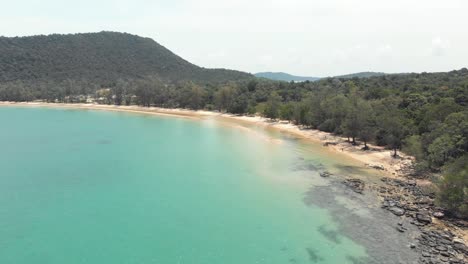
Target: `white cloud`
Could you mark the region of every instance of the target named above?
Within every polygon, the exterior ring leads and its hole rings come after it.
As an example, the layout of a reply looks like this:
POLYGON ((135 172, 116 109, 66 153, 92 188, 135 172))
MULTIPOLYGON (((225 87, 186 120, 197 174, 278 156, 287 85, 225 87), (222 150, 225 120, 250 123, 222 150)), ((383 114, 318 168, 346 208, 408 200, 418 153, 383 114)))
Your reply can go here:
POLYGON ((393 51, 393 49, 391 45, 387 44, 380 46, 377 50, 377 54, 381 56, 385 56, 390 55, 393 51))
POLYGON ((451 45, 450 46, 450 41, 437 37, 432 40, 431 54, 434 56, 442 56, 446 55, 451 45))

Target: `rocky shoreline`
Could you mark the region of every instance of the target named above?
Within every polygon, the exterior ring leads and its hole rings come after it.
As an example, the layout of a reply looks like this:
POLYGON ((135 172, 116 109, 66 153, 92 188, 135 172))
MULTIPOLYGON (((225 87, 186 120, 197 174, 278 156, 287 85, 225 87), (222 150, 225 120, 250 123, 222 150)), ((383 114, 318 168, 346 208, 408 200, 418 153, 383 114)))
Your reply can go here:
MULTIPOLYGON (((387 177, 381 178, 381 184, 375 184, 359 179, 346 179, 341 182, 348 188, 359 194, 363 193, 365 189, 372 191, 381 199, 381 208, 391 213, 400 218, 400 220, 395 227, 396 232, 405 233, 408 229, 408 225, 416 226, 420 232, 419 237, 415 237, 415 242, 409 246, 420 254, 419 263, 428 263, 432 264, 441 263, 451 263, 455 264, 464 263, 468 263, 468 252, 467 239, 468 221, 453 218, 442 208, 436 206, 435 201, 435 193, 422 187, 412 176, 414 171, 412 158, 407 156, 395 158, 399 160, 398 165, 389 169, 380 164, 365 164, 366 167, 386 172, 387 177)), ((334 142, 323 143, 324 146, 343 144, 348 142, 334 142)), ((329 172, 321 172, 319 176, 328 177, 331 175, 329 172)))
MULTIPOLYGON (((468 227, 468 221, 451 218, 445 213, 444 209, 436 206, 434 202, 435 196, 433 193, 425 191, 419 186, 415 180, 407 179, 403 180, 399 179, 385 177, 381 179, 382 184, 365 184, 364 180, 356 179, 346 179, 342 183, 356 193, 362 194, 364 190, 374 191, 381 200, 381 208, 401 218, 395 227, 395 232, 405 233, 408 229, 408 225, 416 226, 419 230, 420 234, 410 246, 413 250, 417 251, 420 255, 419 263, 426 263, 431 264, 446 263, 457 264, 468 263, 468 247, 462 236, 468 227)), ((321 175, 329 175, 326 173, 321 173, 321 175)))
POLYGON ((468 224, 466 221, 449 218, 445 213, 444 209, 436 206, 434 202, 435 196, 433 193, 427 193, 413 180, 403 180, 387 178, 380 179, 386 184, 378 188, 378 194, 383 200, 381 207, 402 218, 402 220, 396 228, 400 233, 405 231, 403 221, 416 226, 421 230, 421 236, 417 238, 418 244, 413 246, 421 253, 421 263, 467 263, 468 259, 468 248, 465 241, 457 235, 461 228, 467 228, 468 224))

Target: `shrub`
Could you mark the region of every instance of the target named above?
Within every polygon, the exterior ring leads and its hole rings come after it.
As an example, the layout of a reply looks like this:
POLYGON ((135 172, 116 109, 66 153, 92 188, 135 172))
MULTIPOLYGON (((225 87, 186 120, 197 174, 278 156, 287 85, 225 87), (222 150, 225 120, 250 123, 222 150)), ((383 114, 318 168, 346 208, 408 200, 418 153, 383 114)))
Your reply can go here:
POLYGON ((454 214, 456 217, 468 219, 468 155, 465 155, 457 160, 446 168, 443 179, 438 183, 439 190, 437 198, 437 201, 439 205, 445 208, 450 212, 454 214))

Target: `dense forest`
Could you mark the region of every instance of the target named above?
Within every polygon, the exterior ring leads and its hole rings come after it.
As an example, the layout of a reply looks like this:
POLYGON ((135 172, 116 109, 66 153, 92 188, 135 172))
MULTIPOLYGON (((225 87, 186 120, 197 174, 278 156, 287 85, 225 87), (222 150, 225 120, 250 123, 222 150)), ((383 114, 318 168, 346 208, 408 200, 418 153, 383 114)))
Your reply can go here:
POLYGON ((367 78, 327 78, 312 82, 285 82, 256 78, 248 74, 223 70, 208 70, 196 67, 177 57, 151 40, 136 38, 130 35, 110 33, 101 33, 94 35, 76 35, 23 38, 0 38, 0 101, 29 101, 38 100, 73 103, 94 102, 107 104, 153 106, 173 108, 203 109, 247 115, 261 114, 268 118, 288 120, 302 126, 347 136, 351 144, 359 144, 366 151, 368 141, 392 149, 396 159, 399 149, 417 158, 414 177, 426 177, 430 175, 444 175, 436 180, 438 189, 438 203, 454 216, 468 218, 468 69, 442 73, 402 74, 375 76, 367 78), (119 43, 118 39, 101 45, 102 37, 108 34, 113 38, 133 39, 135 43, 119 43), (153 46, 168 53, 156 55, 146 50, 147 46, 153 46), (63 37, 77 39, 64 45, 57 40, 63 37), (122 55, 123 50, 133 50, 133 55, 122 55), (70 47, 76 47, 69 55, 70 47), (62 64, 54 65, 58 60, 62 64))
POLYGON ((9 38, 0 36, 0 82, 29 81, 51 81, 58 82, 69 79, 77 81, 85 80, 93 84, 108 85, 118 78, 139 78, 150 75, 155 76, 167 82, 183 80, 193 80, 201 83, 210 82, 224 82, 229 80, 250 78, 251 75, 243 72, 221 69, 205 69, 190 63, 173 53, 150 38, 145 38, 129 34, 113 32, 96 33, 38 36, 9 38))

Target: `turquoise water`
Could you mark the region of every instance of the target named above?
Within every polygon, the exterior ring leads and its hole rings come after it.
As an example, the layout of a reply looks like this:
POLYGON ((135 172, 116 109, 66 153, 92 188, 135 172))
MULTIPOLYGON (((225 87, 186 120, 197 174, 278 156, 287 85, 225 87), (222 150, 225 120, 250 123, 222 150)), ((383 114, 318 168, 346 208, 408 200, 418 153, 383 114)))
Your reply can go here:
POLYGON ((328 239, 320 230, 336 231, 340 228, 325 209, 304 205, 303 198, 311 180, 310 171, 299 168, 304 160, 324 164, 336 162, 316 151, 308 152, 303 144, 274 133, 239 125, 241 129, 211 119, 193 120, 113 112, 33 108, 1 107, 0 115, 0 264, 65 263, 126 263, 188 263, 192 264, 207 263, 241 264, 258 263, 351 263, 350 259, 366 256, 366 249, 339 233, 339 242, 328 239))

